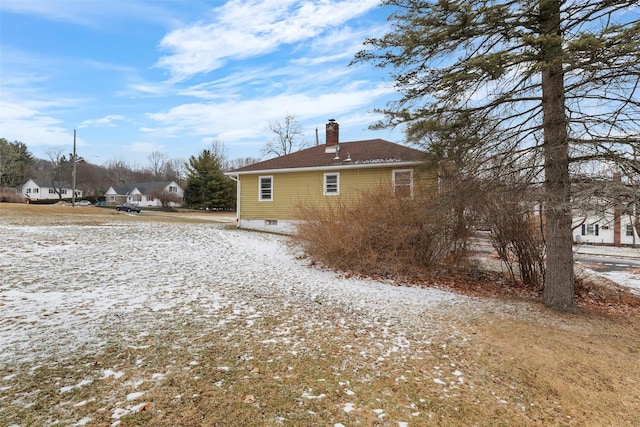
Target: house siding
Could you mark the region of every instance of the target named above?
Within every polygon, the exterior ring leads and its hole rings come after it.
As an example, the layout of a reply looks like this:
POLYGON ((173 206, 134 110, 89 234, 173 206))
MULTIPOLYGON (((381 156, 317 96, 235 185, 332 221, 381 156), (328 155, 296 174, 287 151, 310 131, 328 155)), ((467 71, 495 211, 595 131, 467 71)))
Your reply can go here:
POLYGON ((603 216, 596 216, 596 215, 584 217, 574 216, 573 226, 574 232, 574 243, 614 245, 635 245, 640 244, 640 237, 633 226, 633 218, 626 215, 621 215, 619 226, 619 244, 616 240, 616 227, 613 212, 608 212, 603 216), (631 225, 631 235, 627 235, 627 227, 631 225))
POLYGON ((268 220, 288 220, 295 219, 295 207, 301 203, 320 204, 337 197, 353 199, 361 196, 363 192, 372 190, 381 185, 390 186, 392 179, 392 170, 397 169, 392 167, 375 168, 310 171, 273 173, 273 199, 269 201, 259 201, 258 192, 258 186, 260 173, 241 175, 241 195, 240 214, 242 219, 247 220, 263 219, 268 220), (339 173, 339 196, 333 195, 324 195, 324 174, 329 173, 339 173))

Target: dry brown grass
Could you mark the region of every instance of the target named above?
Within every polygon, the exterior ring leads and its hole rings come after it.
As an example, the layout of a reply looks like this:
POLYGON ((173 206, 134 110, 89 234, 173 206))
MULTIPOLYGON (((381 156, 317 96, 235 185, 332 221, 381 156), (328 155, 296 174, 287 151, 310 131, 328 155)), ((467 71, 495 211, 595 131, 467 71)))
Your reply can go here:
MULTIPOLYGON (((120 417, 120 426, 306 426, 327 425, 396 426, 403 420, 410 426, 640 426, 640 317, 635 313, 624 315, 599 314, 584 310, 577 315, 552 312, 535 303, 514 304, 513 312, 495 311, 491 303, 483 310, 447 314, 432 319, 428 334, 420 325, 405 337, 408 344, 390 352, 393 343, 382 334, 386 326, 375 329, 363 319, 344 319, 344 315, 322 305, 304 308, 318 326, 310 330, 294 311, 254 319, 250 327, 243 321, 225 323, 223 327, 207 328, 187 317, 174 319, 182 325, 178 332, 159 330, 123 344, 116 334, 98 354, 80 348, 66 359, 35 366, 18 363, 0 366, 0 425, 36 426, 57 424, 70 425, 90 413, 89 426, 111 426, 114 408, 141 405, 138 412, 120 417), (300 346, 270 343, 264 339, 282 330, 288 330, 287 340, 300 346), (61 393, 61 387, 80 383, 89 378, 92 383, 61 393), (141 398, 129 402, 126 395, 142 389, 147 392, 141 398), (104 377, 103 369, 122 371, 123 377, 104 377), (345 412, 348 403, 354 410, 345 412)), ((110 209, 0 205, 1 221, 22 222, 27 217, 40 223, 56 223, 163 220, 167 218, 117 215, 110 209)), ((219 313, 220 319, 228 319, 233 307, 219 313)))
MULTIPOLYGON (((517 425, 522 426, 635 426, 640 424, 639 321, 585 315, 564 316, 540 310, 541 321, 506 319, 488 314, 467 324, 450 317, 451 325, 424 345, 377 360, 376 342, 353 325, 308 337, 306 351, 300 355, 263 343, 261 335, 230 337, 237 330, 233 325, 226 331, 205 333, 186 327, 181 337, 159 334, 146 338, 147 349, 122 348, 115 341, 106 353, 81 357, 58 366, 38 367, 23 382, 13 397, 4 396, 0 419, 26 425, 42 425, 57 419, 79 419, 86 413, 92 414, 90 425, 109 426, 115 402, 125 402, 128 394, 138 390, 134 384, 159 372, 165 374, 142 398, 128 405, 142 404, 141 411, 120 418, 123 426, 198 426, 345 425, 395 425, 404 420, 410 425, 471 426, 517 425), (93 372, 94 383, 63 394, 59 392, 61 384, 77 384, 93 372), (102 379, 94 373, 101 368, 114 367, 127 374, 122 377, 102 379), (354 409, 350 413, 344 410, 349 402, 354 409), (75 408, 76 401, 87 402, 75 408), (456 377, 456 369, 464 374, 456 377), (470 333, 471 339, 461 338, 470 333)), ((279 319, 264 318, 255 330, 281 327, 279 319)))

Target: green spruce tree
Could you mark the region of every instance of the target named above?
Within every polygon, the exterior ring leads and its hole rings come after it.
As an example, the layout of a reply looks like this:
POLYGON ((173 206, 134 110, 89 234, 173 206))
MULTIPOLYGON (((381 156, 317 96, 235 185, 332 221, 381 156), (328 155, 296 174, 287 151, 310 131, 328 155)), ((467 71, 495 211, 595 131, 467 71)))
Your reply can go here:
POLYGON ((608 162, 637 174, 638 165, 631 154, 637 150, 640 138, 640 26, 637 0, 588 1, 576 0, 524 0, 520 1, 480 0, 385 0, 382 5, 392 7, 391 31, 382 37, 366 40, 364 49, 356 55, 355 62, 367 62, 390 70, 400 97, 382 110, 386 118, 375 126, 381 127, 405 125, 409 136, 420 135, 425 123, 446 123, 448 118, 466 115, 472 123, 492 123, 491 138, 484 141, 489 152, 496 150, 522 158, 539 159, 537 178, 542 182, 547 253, 543 303, 558 310, 575 310, 572 242, 571 171, 579 162, 608 162))
POLYGON ((185 198, 189 206, 196 208, 207 208, 226 209, 235 207, 235 187, 234 183, 231 179, 224 175, 222 168, 222 159, 211 150, 205 149, 197 157, 192 155, 186 165, 187 171, 187 182, 185 190, 185 198))

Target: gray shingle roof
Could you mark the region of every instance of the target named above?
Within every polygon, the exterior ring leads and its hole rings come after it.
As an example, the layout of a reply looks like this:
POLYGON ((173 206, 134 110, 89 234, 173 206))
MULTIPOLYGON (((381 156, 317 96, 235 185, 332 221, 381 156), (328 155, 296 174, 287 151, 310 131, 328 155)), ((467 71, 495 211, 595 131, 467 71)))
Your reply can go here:
POLYGON ((127 195, 137 188, 143 195, 147 195, 151 192, 158 189, 163 189, 174 181, 162 181, 160 182, 146 182, 126 184, 121 186, 114 186, 112 187, 117 194, 122 195, 127 195))
MULTIPOLYGON (((44 188, 51 188, 52 186, 52 181, 48 180, 34 179, 31 180, 39 187, 44 188)), ((55 186, 55 188, 72 188, 71 184, 64 181, 53 181, 53 186, 55 186)))

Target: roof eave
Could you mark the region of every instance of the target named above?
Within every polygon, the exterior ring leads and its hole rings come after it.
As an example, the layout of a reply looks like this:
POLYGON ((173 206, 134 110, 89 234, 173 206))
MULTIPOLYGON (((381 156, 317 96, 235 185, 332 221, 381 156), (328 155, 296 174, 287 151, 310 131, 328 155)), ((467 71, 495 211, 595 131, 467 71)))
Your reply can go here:
POLYGON ((224 174, 228 176, 234 176, 260 174, 285 173, 336 170, 360 169, 367 168, 392 167, 402 167, 419 165, 424 162, 415 159, 414 161, 405 161, 370 163, 358 163, 334 165, 307 167, 284 168, 266 169, 260 169, 248 171, 235 171, 225 172, 224 174))

